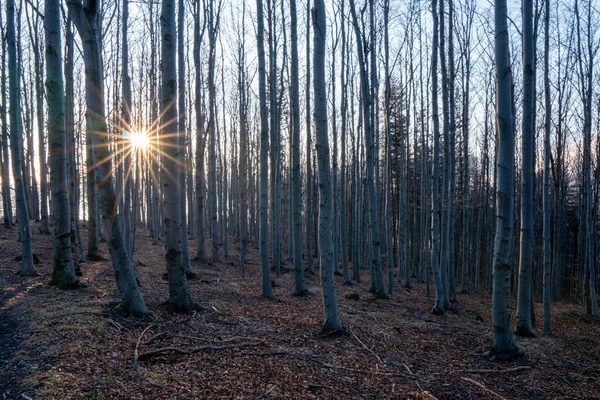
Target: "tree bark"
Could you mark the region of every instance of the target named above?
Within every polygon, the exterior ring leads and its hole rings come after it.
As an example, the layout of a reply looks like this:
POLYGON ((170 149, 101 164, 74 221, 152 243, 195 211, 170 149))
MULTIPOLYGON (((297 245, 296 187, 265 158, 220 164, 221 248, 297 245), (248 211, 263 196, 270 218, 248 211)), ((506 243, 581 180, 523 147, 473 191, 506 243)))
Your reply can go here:
POLYGON ((506 0, 495 0, 495 52, 496 74, 496 121, 498 129, 497 174, 498 183, 496 195, 496 232, 494 242, 493 270, 492 317, 494 329, 493 345, 489 353, 494 358, 510 358, 522 353, 515 343, 510 323, 510 277, 512 260, 511 254, 513 227, 513 208, 514 194, 513 189, 514 175, 514 142, 513 119, 511 100, 512 76, 509 52, 509 40, 507 18, 507 7, 506 0))

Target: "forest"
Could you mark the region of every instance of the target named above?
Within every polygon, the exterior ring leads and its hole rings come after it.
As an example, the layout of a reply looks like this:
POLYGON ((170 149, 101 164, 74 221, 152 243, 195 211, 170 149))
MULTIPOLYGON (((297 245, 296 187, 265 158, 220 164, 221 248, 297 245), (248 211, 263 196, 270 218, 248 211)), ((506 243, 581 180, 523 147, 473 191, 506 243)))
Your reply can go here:
POLYGON ((406 0, 1 0, 0 195, 0 393, 3 399, 110 399, 307 398, 380 399, 593 399, 600 393, 600 326, 597 267, 600 255, 600 153, 600 2, 596 0, 406 0))

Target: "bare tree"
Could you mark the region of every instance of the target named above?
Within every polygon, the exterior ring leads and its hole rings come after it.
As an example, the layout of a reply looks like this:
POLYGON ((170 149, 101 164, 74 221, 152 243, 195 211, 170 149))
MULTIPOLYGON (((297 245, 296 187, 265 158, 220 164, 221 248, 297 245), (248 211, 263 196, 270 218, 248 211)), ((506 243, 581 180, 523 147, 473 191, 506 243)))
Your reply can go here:
POLYGON ((523 353, 515 344, 510 322, 510 277, 512 260, 511 255, 513 224, 513 210, 514 194, 513 189, 514 175, 514 151, 515 141, 514 137, 511 93, 512 89, 512 76, 509 51, 509 40, 507 19, 507 7, 506 0, 495 0, 495 52, 496 74, 496 120, 498 132, 497 169, 498 185, 496 195, 497 210, 493 260, 492 316, 494 329, 493 344, 489 354, 493 359, 501 359, 510 358, 523 353))
MULTIPOLYGON (((104 106, 104 93, 103 70, 99 37, 99 3, 92 0, 87 0, 83 3, 79 0, 68 0, 67 4, 70 15, 79 33, 83 46, 83 52, 85 68, 85 94, 87 107, 86 120, 87 136, 97 135, 97 141, 93 151, 97 156, 92 158, 99 161, 92 171, 92 176, 97 180, 96 184, 98 188, 102 213, 107 219, 108 244, 117 283, 122 299, 121 307, 123 311, 135 316, 141 316, 146 315, 148 311, 142 297, 122 233, 122 228, 117 215, 117 204, 112 171, 112 157, 109 152, 109 136, 106 121, 104 106)), ((88 148, 88 156, 93 152, 88 148)))
POLYGON ((60 288, 73 288, 79 285, 72 260, 70 234, 70 210, 66 162, 67 157, 63 81, 60 11, 59 0, 46 0, 44 21, 46 44, 46 93, 48 105, 48 129, 50 149, 51 190, 53 199, 51 203, 53 219, 53 268, 51 284, 56 285, 60 288))
POLYGON ((332 190, 330 164, 330 157, 328 137, 327 106, 325 74, 326 20, 326 13, 324 0, 314 0, 312 11, 313 37, 313 71, 314 109, 313 114, 315 123, 319 186, 319 248, 322 292, 325 312, 325 324, 321 330, 323 334, 334 332, 342 333, 344 329, 339 316, 334 277, 332 231, 332 190))
POLYGON ((272 286, 270 274, 268 250, 267 246, 268 230, 268 157, 269 145, 268 112, 266 94, 266 80, 265 61, 264 38, 264 27, 263 4, 262 0, 257 0, 256 8, 257 16, 257 36, 258 58, 259 90, 260 114, 260 192, 259 212, 260 214, 259 221, 259 244, 261 264, 262 280, 262 295, 267 298, 272 298, 272 286))
POLYGON ((15 9, 14 0, 6 0, 6 7, 7 20, 6 29, 6 38, 8 50, 8 61, 10 108, 11 154, 13 178, 15 189, 15 193, 19 227, 19 237, 21 241, 22 255, 21 267, 17 274, 25 276, 33 276, 38 274, 33 262, 32 245, 32 236, 31 232, 28 208, 26 202, 25 189, 22 166, 23 148, 21 138, 20 103, 19 98, 19 76, 17 62, 17 49, 15 33, 15 9))

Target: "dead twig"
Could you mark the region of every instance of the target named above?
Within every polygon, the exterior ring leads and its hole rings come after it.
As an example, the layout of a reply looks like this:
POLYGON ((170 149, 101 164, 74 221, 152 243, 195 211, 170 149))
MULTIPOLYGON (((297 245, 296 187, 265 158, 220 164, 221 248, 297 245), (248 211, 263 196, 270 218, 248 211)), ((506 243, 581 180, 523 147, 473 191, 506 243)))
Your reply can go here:
POLYGON ((371 349, 366 346, 354 332, 353 328, 352 330, 351 328, 350 331, 354 337, 362 346, 364 348, 372 354, 377 360, 380 364, 384 364, 379 356, 371 349))
POLYGON ((531 366, 519 366, 517 367, 502 370, 490 369, 476 369, 458 370, 454 372, 473 373, 508 373, 526 370, 528 370, 532 368, 531 366))
POLYGON ((137 340, 136 345, 134 351, 134 360, 133 365, 139 375, 140 375, 139 360, 139 348, 141 340, 143 336, 153 325, 154 324, 151 324, 145 328, 140 335, 137 340))
POLYGON ((264 393, 258 396, 257 399, 263 398, 267 398, 265 397, 277 386, 275 385, 274 385, 264 393))
POLYGON ((489 393, 494 395, 503 400, 506 400, 506 398, 499 394, 488 388, 484 385, 472 379, 464 377, 462 377, 460 378, 471 383, 481 388, 485 391, 489 393))
POLYGON ((227 349, 254 346, 258 345, 263 344, 262 340, 261 342, 251 342, 235 344, 227 345, 207 345, 199 346, 187 349, 182 349, 175 347, 166 347, 149 351, 145 353, 140 354, 138 358, 140 360, 146 359, 146 358, 171 352, 183 355, 189 355, 205 350, 211 350, 211 351, 227 349))

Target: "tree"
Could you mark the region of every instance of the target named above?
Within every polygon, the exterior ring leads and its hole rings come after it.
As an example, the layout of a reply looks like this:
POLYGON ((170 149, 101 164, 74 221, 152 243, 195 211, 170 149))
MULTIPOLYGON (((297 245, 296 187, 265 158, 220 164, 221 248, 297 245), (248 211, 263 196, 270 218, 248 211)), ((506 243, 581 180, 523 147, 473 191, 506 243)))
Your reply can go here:
POLYGON ((161 95, 161 108, 162 124, 161 141, 164 147, 165 156, 162 162, 161 175, 165 230, 166 265, 168 273, 169 287, 169 304, 174 310, 186 312, 191 310, 195 307, 190 296, 181 247, 181 219, 180 206, 179 175, 182 171, 179 155, 178 136, 176 121, 177 115, 176 101, 177 97, 176 54, 175 50, 176 44, 175 4, 173 0, 162 0, 161 17, 161 44, 162 66, 161 95))
POLYGON ((533 253, 532 249, 533 243, 533 201, 534 159, 533 138, 534 118, 533 111, 534 104, 533 35, 533 0, 523 0, 522 6, 523 70, 523 107, 522 130, 522 166, 521 225, 520 259, 518 293, 517 324, 515 334, 528 337, 535 337, 532 326, 531 318, 533 253))
POLYGON ((6 87, 7 83, 6 74, 6 53, 5 49, 6 37, 4 30, 4 26, 2 22, 2 13, 0 9, 0 48, 2 49, 1 64, 1 70, 2 90, 1 94, 2 106, 0 110, 0 122, 2 126, 0 134, 1 138, 1 144, 0 148, 2 163, 1 161, 2 197, 4 224, 8 229, 13 225, 12 202, 10 191, 9 164, 10 163, 8 142, 9 134, 7 119, 7 92, 6 87))
POLYGON ((432 190, 432 229, 431 262, 431 267, 433 274, 436 292, 435 304, 432 313, 437 314, 443 314, 445 305, 444 298, 444 285, 442 279, 439 262, 440 253, 439 248, 440 220, 439 205, 439 168, 440 164, 439 157, 439 135, 440 137, 439 122, 438 91, 437 69, 438 53, 438 25, 437 0, 432 0, 433 38, 431 62, 432 98, 433 149, 432 190))
POLYGON ((301 212, 302 206, 301 199, 300 152, 300 113, 299 82, 297 26, 297 17, 296 0, 290 0, 291 30, 291 96, 292 122, 292 202, 293 240, 293 252, 295 281, 295 295, 305 295, 308 291, 304 279, 304 274, 302 264, 302 217, 301 212))
MULTIPOLYGON (((360 74, 364 127, 364 131, 366 148, 366 164, 368 200, 369 208, 370 259, 375 286, 374 290, 377 297, 384 298, 388 298, 384 283, 381 262, 380 226, 379 221, 377 201, 377 196, 375 184, 375 163, 376 156, 375 151, 374 124, 372 120, 374 113, 372 109, 375 99, 373 91, 369 89, 369 79, 367 75, 366 62, 363 49, 368 47, 362 37, 358 23, 354 0, 350 0, 350 4, 357 46, 360 74)), ((370 10, 371 35, 375 35, 374 22, 374 9, 373 0, 369 0, 370 10)), ((374 67, 374 61, 372 61, 371 69, 374 67)), ((376 79, 372 79, 372 84, 375 83, 376 79)), ((372 47, 371 51, 375 51, 372 47)))
POLYGON ((122 300, 121 309, 126 313, 135 316, 143 316, 149 313, 142 297, 122 233, 122 228, 117 215, 117 206, 112 169, 112 157, 109 152, 109 138, 104 107, 104 93, 103 70, 99 37, 99 3, 92 0, 87 0, 83 3, 79 0, 68 0, 67 4, 70 15, 79 33, 83 47, 83 54, 85 70, 86 126, 88 139, 96 134, 98 140, 93 150, 88 148, 88 154, 96 153, 93 159, 98 161, 95 167, 91 172, 93 177, 97 180, 94 184, 98 187, 102 214, 107 218, 106 224, 109 249, 117 283, 122 300))
POLYGON ((492 317, 494 329, 493 345, 488 354, 494 359, 507 359, 523 354, 514 341, 513 334, 510 324, 510 291, 511 255, 513 224, 513 208, 514 196, 513 189, 514 175, 514 137, 511 93, 512 89, 512 75, 509 51, 509 40, 507 20, 507 7, 506 0, 495 0, 495 54, 496 76, 496 120, 498 132, 497 169, 498 184, 496 194, 497 213, 496 220, 496 231, 494 243, 493 267, 492 317))
POLYGON ((272 298, 272 287, 270 274, 268 250, 267 246, 268 230, 268 157, 269 145, 268 112, 266 94, 266 80, 265 61, 264 38, 264 27, 263 4, 262 0, 257 0, 257 36, 258 58, 260 125, 260 169, 259 173, 260 177, 259 226, 259 247, 261 264, 262 282, 262 295, 267 298, 272 298))
POLYGON ((550 142, 551 120, 551 95, 550 90, 549 67, 550 9, 550 2, 546 0, 544 24, 545 28, 544 47, 544 106, 545 110, 544 131, 544 155, 543 190, 543 311, 543 327, 545 333, 552 333, 551 316, 551 270, 550 221, 550 159, 551 153, 550 142))
POLYGON ((179 176, 181 227, 180 229, 181 235, 182 259, 187 277, 191 278, 195 277, 191 265, 187 235, 186 210, 186 187, 187 161, 185 157, 187 145, 186 122, 185 89, 185 63, 184 56, 185 4, 183 0, 178 0, 178 40, 177 44, 178 60, 178 68, 177 72, 178 76, 178 122, 177 120, 179 143, 178 162, 181 170, 179 176))
POLYGON ((7 0, 6 5, 7 20, 6 37, 8 52, 9 85, 10 107, 11 154, 13 177, 14 184, 19 227, 19 237, 21 242, 22 254, 21 267, 17 274, 24 276, 33 276, 38 274, 33 262, 32 241, 28 208, 26 203, 25 190, 23 179, 22 161, 23 153, 21 137, 20 105, 19 96, 19 76, 17 64, 17 50, 15 32, 15 9, 14 0, 7 0))
POLYGON ((58 0, 46 0, 44 22, 46 42, 46 93, 48 105, 48 130, 50 149, 50 167, 51 175, 50 180, 52 196, 51 204, 53 219, 53 268, 51 284, 63 288, 72 288, 77 287, 79 283, 76 276, 71 251, 70 209, 66 163, 67 158, 63 80, 60 9, 58 0))
POLYGON ((324 0, 314 0, 312 11, 313 37, 313 72, 314 108, 313 115, 315 123, 316 142, 318 166, 319 192, 319 253, 320 271, 324 309, 325 309, 325 323, 321 331, 324 335, 333 332, 343 333, 343 329, 339 315, 334 276, 332 232, 333 234, 332 203, 332 191, 328 134, 326 86, 325 77, 326 21, 326 13, 324 0))

